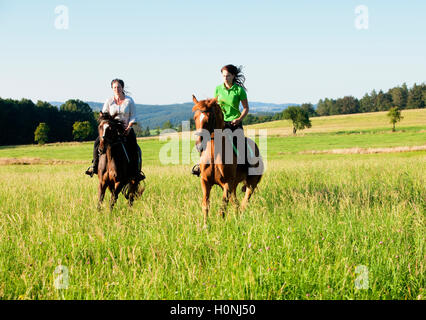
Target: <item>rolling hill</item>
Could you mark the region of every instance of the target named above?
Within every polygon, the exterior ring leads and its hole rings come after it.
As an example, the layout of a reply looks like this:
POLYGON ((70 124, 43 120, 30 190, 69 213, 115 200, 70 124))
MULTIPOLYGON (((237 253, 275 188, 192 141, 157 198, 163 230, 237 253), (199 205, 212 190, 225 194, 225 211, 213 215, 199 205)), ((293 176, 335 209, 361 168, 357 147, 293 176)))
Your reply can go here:
MULTIPOLYGON (((136 117, 139 125, 143 127, 149 126, 152 129, 158 126, 162 126, 165 121, 170 120, 172 124, 176 125, 182 121, 192 118, 192 112, 193 102, 185 102, 187 103, 160 105, 136 104, 136 117)), ((259 102, 249 102, 250 113, 259 114, 280 112, 291 105, 299 105, 294 103, 289 103, 279 104, 259 102)), ((99 111, 102 109, 103 103, 90 101, 86 101, 94 111, 99 111)), ((52 101, 50 103, 55 106, 59 107, 64 102, 52 101)))

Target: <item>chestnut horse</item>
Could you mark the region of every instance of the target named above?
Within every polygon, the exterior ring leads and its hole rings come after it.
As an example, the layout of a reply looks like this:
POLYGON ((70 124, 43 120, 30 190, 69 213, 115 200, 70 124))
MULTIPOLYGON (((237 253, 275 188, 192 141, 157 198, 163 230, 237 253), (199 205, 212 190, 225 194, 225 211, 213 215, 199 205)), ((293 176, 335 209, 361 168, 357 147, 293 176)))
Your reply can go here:
POLYGON ((132 206, 134 199, 140 196, 143 192, 145 188, 139 188, 139 181, 134 180, 129 177, 130 166, 129 161, 130 156, 127 152, 124 139, 125 133, 123 122, 115 118, 115 115, 111 115, 107 113, 101 113, 98 121, 99 123, 98 129, 100 140, 99 149, 102 153, 99 158, 98 171, 99 184, 98 189, 98 209, 100 209, 103 201, 107 186, 111 192, 110 209, 112 210, 118 198, 119 193, 122 192, 128 200, 129 206, 132 206))
POLYGON ((254 148, 257 159, 255 174, 249 174, 249 164, 237 162, 237 155, 233 152, 233 148, 231 143, 232 139, 226 139, 226 133, 218 135, 224 128, 224 118, 223 113, 215 97, 214 99, 198 101, 193 94, 194 106, 192 110, 196 127, 198 137, 196 142, 197 150, 201 149, 200 174, 201 183, 203 194, 202 208, 204 217, 204 225, 206 227, 209 210, 209 200, 211 188, 215 185, 219 185, 223 191, 221 211, 222 217, 224 217, 226 208, 230 199, 238 210, 239 204, 236 195, 237 185, 243 181, 243 186, 242 191, 246 193, 240 209, 245 210, 249 200, 258 184, 263 174, 263 162, 258 148, 254 141, 247 139, 254 148), (203 145, 201 148, 201 132, 204 132, 203 139, 203 145))

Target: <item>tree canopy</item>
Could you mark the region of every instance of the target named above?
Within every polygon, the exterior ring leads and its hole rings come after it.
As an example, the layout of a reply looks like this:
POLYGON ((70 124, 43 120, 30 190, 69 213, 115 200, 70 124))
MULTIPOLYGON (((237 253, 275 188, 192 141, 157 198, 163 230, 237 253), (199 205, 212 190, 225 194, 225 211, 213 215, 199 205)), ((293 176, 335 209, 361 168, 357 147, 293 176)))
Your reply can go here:
POLYGON ((310 128, 312 126, 310 121, 308 112, 303 109, 300 107, 295 106, 291 106, 289 107, 283 111, 282 116, 283 114, 283 119, 291 120, 293 125, 293 134, 296 134, 297 129, 298 130, 302 130, 306 128, 310 128))

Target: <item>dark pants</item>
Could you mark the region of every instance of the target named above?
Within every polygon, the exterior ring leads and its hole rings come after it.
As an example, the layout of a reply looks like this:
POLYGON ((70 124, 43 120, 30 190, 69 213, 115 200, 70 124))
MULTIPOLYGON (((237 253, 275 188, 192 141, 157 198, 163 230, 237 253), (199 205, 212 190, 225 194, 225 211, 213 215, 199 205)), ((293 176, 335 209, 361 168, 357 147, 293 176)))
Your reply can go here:
MULTIPOLYGON (((134 176, 137 172, 138 168, 138 160, 137 141, 135 133, 133 129, 134 128, 131 128, 128 135, 126 136, 126 140, 125 147, 130 160, 130 174, 134 176)), ((97 170, 97 165, 99 158, 98 148, 100 143, 100 137, 98 136, 94 143, 93 156, 95 166, 94 168, 96 172, 97 170)))
MULTIPOLYGON (((238 129, 244 130, 243 129, 242 122, 241 122, 237 125, 232 125, 231 122, 225 122, 224 130, 229 129, 233 132, 238 129)), ((238 144, 238 138, 234 136, 233 139, 233 143, 236 148, 237 148, 238 144)))
POLYGON ((242 122, 241 122, 237 125, 232 125, 231 122, 229 122, 225 121, 225 124, 224 129, 229 129, 233 132, 237 129, 243 129, 242 122))

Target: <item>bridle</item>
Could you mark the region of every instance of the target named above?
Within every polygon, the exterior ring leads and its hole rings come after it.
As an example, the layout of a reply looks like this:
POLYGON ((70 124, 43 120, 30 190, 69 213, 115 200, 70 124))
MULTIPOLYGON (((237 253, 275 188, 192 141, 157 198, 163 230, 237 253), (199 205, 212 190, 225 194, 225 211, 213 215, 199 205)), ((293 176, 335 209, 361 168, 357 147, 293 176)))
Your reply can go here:
MULTIPOLYGON (((109 126, 110 130, 116 130, 117 134, 116 139, 110 139, 109 137, 105 136, 105 130, 109 128, 104 129, 103 135, 101 139, 108 143, 111 147, 111 148, 119 144, 122 146, 123 150, 128 162, 130 162, 130 159, 127 152, 125 147, 124 144, 126 138, 122 132, 121 134, 119 129, 118 131, 117 124, 112 122, 108 120, 105 120, 109 126)), ((105 152, 105 148, 102 149, 104 150, 98 150, 103 153, 105 152)))
MULTIPOLYGON (((209 110, 204 110, 198 109, 194 110, 194 112, 198 111, 208 116, 207 129, 209 131, 211 140, 214 140, 214 131, 216 124, 216 116, 214 110, 213 111, 212 108, 209 110)), ((198 134, 196 133, 196 135, 200 135, 198 134)))

